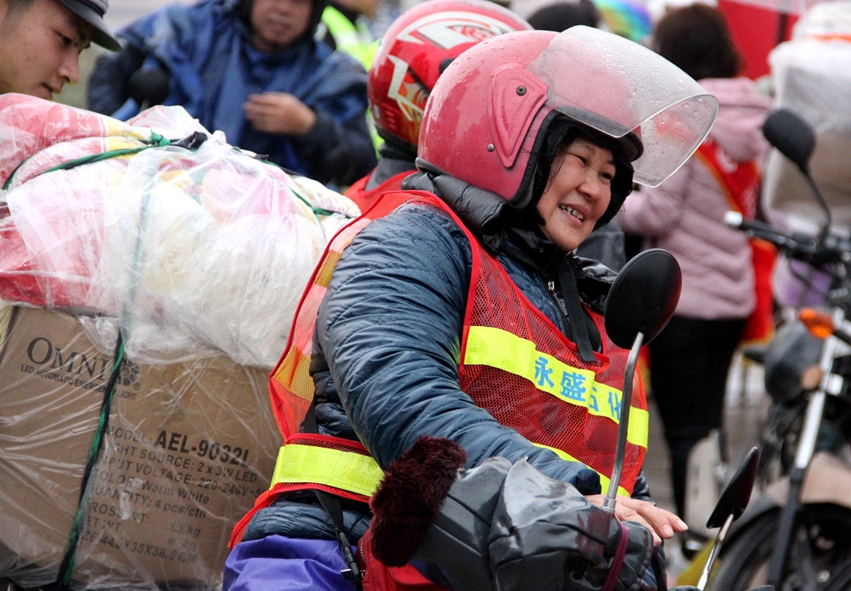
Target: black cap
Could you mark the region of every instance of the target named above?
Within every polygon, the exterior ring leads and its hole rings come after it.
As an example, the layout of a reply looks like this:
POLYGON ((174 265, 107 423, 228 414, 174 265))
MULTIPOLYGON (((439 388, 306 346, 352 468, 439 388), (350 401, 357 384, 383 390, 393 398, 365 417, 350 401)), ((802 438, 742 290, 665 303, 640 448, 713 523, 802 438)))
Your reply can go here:
POLYGON ((109 50, 116 51, 121 49, 121 45, 110 30, 104 21, 103 18, 108 8, 108 0, 57 0, 72 12, 80 17, 93 27, 92 37, 92 41, 101 46, 109 50))

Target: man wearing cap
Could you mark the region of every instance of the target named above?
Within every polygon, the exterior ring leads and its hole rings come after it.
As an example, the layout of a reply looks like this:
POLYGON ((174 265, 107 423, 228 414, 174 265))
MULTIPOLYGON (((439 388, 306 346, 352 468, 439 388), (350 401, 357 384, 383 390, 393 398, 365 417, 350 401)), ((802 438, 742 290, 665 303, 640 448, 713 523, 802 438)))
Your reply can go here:
POLYGON ((93 42, 113 51, 121 47, 104 22, 103 17, 108 7, 108 0, 0 0, 0 94, 14 92, 27 94, 50 100, 55 93, 59 93, 66 83, 76 83, 79 78, 79 54, 93 42))

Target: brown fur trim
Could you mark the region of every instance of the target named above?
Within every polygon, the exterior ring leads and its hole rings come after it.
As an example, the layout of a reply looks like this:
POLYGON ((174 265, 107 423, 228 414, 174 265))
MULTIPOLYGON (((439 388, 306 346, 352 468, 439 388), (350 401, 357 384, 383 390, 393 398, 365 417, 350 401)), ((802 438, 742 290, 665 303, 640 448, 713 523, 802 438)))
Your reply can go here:
POLYGON ((466 454, 459 444, 447 439, 423 436, 404 454, 391 463, 382 484, 370 500, 370 505, 374 515, 371 525, 373 531, 372 550, 376 558, 388 566, 401 566, 406 565, 416 549, 425 538, 429 526, 433 523, 438 510, 456 479, 458 470, 465 465, 466 454))

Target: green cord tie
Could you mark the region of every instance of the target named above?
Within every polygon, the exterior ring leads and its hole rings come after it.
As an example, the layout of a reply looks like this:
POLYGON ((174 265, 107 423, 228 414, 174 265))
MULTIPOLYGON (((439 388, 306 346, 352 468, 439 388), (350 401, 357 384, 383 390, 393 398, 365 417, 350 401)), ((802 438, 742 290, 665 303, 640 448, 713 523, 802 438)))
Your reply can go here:
MULTIPOLYGON (((128 148, 112 150, 100 153, 83 156, 57 165, 36 175, 38 176, 60 170, 69 170, 87 164, 102 161, 111 158, 135 154, 147 149, 157 147, 165 147, 171 144, 171 141, 156 132, 152 131, 150 137, 147 141, 147 145, 136 148, 128 148)), ((4 190, 8 189, 17 172, 29 158, 20 163, 7 180, 3 187, 4 190)))
POLYGON ((114 364, 105 388, 104 395, 98 419, 98 425, 93 438, 83 475, 81 484, 77 510, 74 517, 68 543, 58 572, 57 589, 62 590, 70 589, 71 577, 74 569, 76 555, 82 524, 82 517, 85 505, 86 495, 97 458, 103 445, 108 426, 112 400, 114 396, 115 386, 124 357, 124 346, 120 329, 115 348, 114 364))

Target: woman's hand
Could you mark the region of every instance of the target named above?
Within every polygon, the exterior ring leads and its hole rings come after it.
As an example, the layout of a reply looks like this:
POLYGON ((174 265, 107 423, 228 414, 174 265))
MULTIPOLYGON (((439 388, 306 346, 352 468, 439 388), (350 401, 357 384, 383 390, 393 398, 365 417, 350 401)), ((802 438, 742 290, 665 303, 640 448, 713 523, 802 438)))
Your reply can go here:
POLYGON ((312 110, 292 94, 276 92, 265 92, 267 93, 250 95, 243 106, 246 118, 255 129, 263 132, 294 136, 300 136, 309 132, 316 123, 316 115, 312 110))
MULTIPOLYGON (((616 499, 615 516, 621 521, 629 521, 636 522, 646 527, 652 532, 655 546, 661 544, 663 538, 667 539, 672 538, 675 532, 680 533, 685 531, 689 528, 678 516, 669 511, 660 508, 647 501, 635 499, 625 496, 618 495, 616 499)), ((603 506, 604 495, 589 495, 585 497, 592 503, 599 506, 603 506)))

